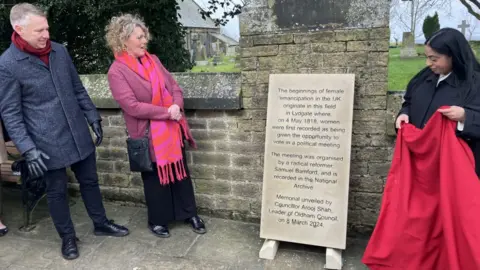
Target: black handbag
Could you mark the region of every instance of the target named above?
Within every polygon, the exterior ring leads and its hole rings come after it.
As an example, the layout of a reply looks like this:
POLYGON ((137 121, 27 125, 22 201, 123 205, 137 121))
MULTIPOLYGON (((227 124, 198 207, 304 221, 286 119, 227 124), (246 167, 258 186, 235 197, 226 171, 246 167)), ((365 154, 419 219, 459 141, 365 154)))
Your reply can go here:
MULTIPOLYGON (((126 139, 128 155, 130 166, 130 170, 133 172, 152 172, 153 170, 152 161, 150 156, 149 147, 149 142, 148 133, 149 129, 148 127, 143 138, 136 138, 134 139, 129 137, 126 139)), ((126 135, 128 136, 128 130, 126 135)))

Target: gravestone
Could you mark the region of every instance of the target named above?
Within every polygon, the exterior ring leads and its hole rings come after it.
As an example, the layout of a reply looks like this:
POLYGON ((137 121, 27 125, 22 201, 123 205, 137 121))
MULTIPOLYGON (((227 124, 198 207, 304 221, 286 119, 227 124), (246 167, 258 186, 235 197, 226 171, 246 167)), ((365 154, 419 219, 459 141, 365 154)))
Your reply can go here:
POLYGON ((197 56, 197 39, 194 38, 193 37, 190 45, 191 49, 190 48, 191 56, 191 62, 195 61, 197 56))
POLYGON ((195 59, 197 66, 204 66, 208 65, 207 54, 206 49, 204 45, 200 43, 198 43, 197 46, 196 59, 195 59))
POLYGON ((234 67, 237 68, 241 68, 241 54, 237 52, 235 58, 234 63, 235 61, 235 63, 234 67))
POLYGON ((219 62, 220 64, 221 62, 221 58, 217 53, 213 58, 213 59, 212 61, 214 66, 217 66, 219 62))
POLYGON ((402 47, 400 51, 400 58, 413 58, 418 56, 415 47, 415 41, 413 36, 411 32, 404 32, 403 34, 402 47))
POLYGON ((462 34, 465 36, 466 32, 466 29, 470 27, 469 23, 468 25, 466 21, 467 20, 462 20, 462 24, 458 25, 458 28, 461 29, 462 34))
POLYGON ((280 241, 327 247, 327 268, 340 269, 342 264, 341 250, 345 249, 346 243, 348 201, 354 90, 354 74, 271 74, 269 82, 265 147, 261 226, 260 237, 266 239, 265 243, 260 252, 260 257, 273 259, 280 241))

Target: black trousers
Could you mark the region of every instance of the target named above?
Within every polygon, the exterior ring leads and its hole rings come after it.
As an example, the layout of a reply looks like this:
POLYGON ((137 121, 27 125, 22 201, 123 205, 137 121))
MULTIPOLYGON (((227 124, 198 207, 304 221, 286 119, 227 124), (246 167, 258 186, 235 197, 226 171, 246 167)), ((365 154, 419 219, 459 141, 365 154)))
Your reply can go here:
POLYGON ((187 165, 184 148, 182 149, 183 161, 185 167, 187 178, 177 182, 176 174, 174 174, 175 182, 162 186, 159 179, 155 163, 153 164, 154 170, 153 172, 145 172, 141 173, 142 178, 144 185, 144 191, 148 212, 148 222, 153 225, 166 225, 170 222, 178 220, 184 220, 197 215, 197 210, 193 186, 189 171, 187 165))
MULTIPOLYGON (((75 236, 75 232, 67 199, 67 185, 68 179, 65 168, 47 171, 44 176, 47 188, 47 200, 50 214, 57 231, 61 238, 75 236)), ((88 214, 95 225, 101 225, 107 221, 106 215, 98 182, 98 177, 96 169, 96 157, 95 152, 88 157, 70 166, 80 186, 80 191, 88 214)))

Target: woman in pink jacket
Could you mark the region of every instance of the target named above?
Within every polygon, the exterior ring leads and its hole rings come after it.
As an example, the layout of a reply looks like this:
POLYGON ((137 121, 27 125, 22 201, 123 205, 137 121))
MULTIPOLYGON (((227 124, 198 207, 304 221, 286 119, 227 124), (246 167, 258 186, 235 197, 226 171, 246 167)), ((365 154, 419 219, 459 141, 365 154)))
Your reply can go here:
POLYGON ((106 29, 106 38, 109 46, 113 52, 115 59, 108 72, 108 80, 113 97, 119 104, 123 112, 127 130, 131 139, 136 139, 148 136, 150 158, 152 162, 153 171, 142 171, 141 176, 143 181, 145 197, 148 210, 148 227, 156 235, 160 237, 169 237, 168 223, 177 220, 184 220, 190 224, 195 232, 201 234, 206 232, 203 220, 198 217, 193 187, 185 157, 184 140, 188 141, 191 146, 196 147, 183 112, 183 94, 182 90, 172 76, 163 66, 157 56, 149 54, 146 50, 149 37, 149 32, 143 21, 135 16, 127 14, 117 17, 113 17, 106 29))

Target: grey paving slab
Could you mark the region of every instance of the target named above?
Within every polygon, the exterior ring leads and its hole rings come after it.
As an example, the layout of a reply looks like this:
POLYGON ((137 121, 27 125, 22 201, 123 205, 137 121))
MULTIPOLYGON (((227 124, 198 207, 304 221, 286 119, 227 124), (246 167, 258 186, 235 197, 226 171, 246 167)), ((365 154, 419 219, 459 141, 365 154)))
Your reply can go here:
MULTIPOLYGON (((258 254, 263 242, 259 237, 259 225, 220 219, 204 217, 208 231, 206 235, 199 235, 193 232, 188 224, 178 222, 170 225, 171 237, 165 239, 154 236, 147 228, 147 208, 122 206, 114 203, 104 202, 108 217, 129 228, 131 232, 127 237, 118 238, 110 237, 98 237, 93 234, 93 226, 80 198, 71 199, 71 212, 79 241, 80 258, 69 262, 61 257, 60 248, 61 243, 49 216, 46 202, 42 202, 34 216, 36 228, 30 232, 22 232, 18 230, 22 220, 20 197, 18 191, 6 189, 8 193, 4 208, 6 213, 3 218, 12 231, 0 240, 0 270, 18 269, 41 270, 47 269, 58 270, 108 270, 193 269, 233 270, 294 269, 323 269, 325 261, 325 248, 282 242, 274 261, 259 259, 258 254)), ((367 240, 349 239, 344 254, 345 263, 344 270, 362 270, 367 268, 359 263, 367 240)))
POLYGON ((280 249, 277 254, 275 259, 266 263, 265 269, 273 270, 282 269, 295 269, 301 270, 317 269, 315 270, 321 269, 325 262, 324 254, 315 253, 307 252, 292 251, 280 249))
POLYGON ((130 269, 142 270, 167 269, 185 269, 198 270, 202 269, 223 270, 231 269, 229 264, 207 259, 198 260, 192 259, 179 258, 159 256, 156 254, 152 254, 148 253, 142 255, 136 263, 131 264, 130 269))
POLYGON ((21 261, 23 257, 25 252, 29 249, 29 243, 25 241, 20 241, 14 237, 10 234, 5 236, 0 239, 0 269, 4 269, 15 262, 21 261))
MULTIPOLYGON (((151 233, 147 226, 147 209, 142 208, 134 215, 132 221, 129 225, 129 228, 131 232, 127 239, 132 241, 136 241, 145 245, 149 253, 166 256, 179 257, 184 257, 200 236, 192 231, 190 226, 181 222, 177 222, 169 224, 169 228, 171 236, 168 238, 159 238, 151 233)), ((211 224, 210 218, 206 217, 204 220, 208 230, 211 224)))
POLYGON ((7 268, 5 269, 10 270, 31 270, 27 267, 15 265, 12 265, 7 268))
POLYGON ((258 258, 258 253, 262 245, 263 241, 258 237, 259 233, 259 226, 255 224, 251 224, 238 222, 231 224, 229 220, 212 219, 211 224, 212 227, 209 233, 200 238, 195 245, 190 251, 188 256, 198 259, 205 258, 215 258, 219 261, 223 262, 227 262, 239 269, 243 267, 248 267, 248 269, 263 269, 264 261, 258 258))
MULTIPOLYGON (((82 201, 78 201, 74 207, 72 207, 72 218, 78 238, 84 243, 95 245, 101 244, 104 240, 109 238, 104 236, 95 236, 93 224, 84 206, 82 201)), ((140 208, 121 206, 113 204, 106 203, 105 207, 108 219, 112 219, 116 223, 130 228, 134 219, 135 214, 140 210, 140 208)))
MULTIPOLYGON (((8 220, 9 222, 21 225, 22 223, 22 211, 21 194, 19 190, 13 189, 9 189, 5 188, 3 194, 5 202, 3 209, 4 219, 8 220)), ((32 220, 36 222, 44 219, 49 217, 48 212, 48 208, 47 203, 45 198, 40 201, 40 202, 36 208, 32 216, 32 220)))

